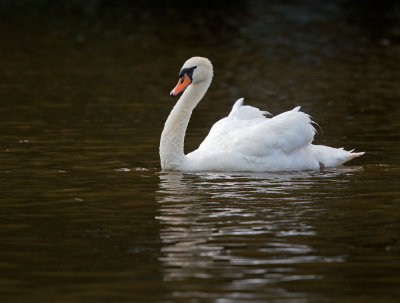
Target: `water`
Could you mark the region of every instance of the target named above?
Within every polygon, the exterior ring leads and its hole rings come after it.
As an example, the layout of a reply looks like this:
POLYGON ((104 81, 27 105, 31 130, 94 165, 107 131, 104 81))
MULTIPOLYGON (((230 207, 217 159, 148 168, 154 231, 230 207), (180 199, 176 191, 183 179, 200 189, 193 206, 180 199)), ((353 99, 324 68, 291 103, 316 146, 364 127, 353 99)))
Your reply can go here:
POLYGON ((400 296, 399 118, 399 7, 394 2, 375 6, 373 0, 365 6, 344 2, 323 5, 309 1, 299 4, 274 2, 263 4, 256 1, 238 2, 223 8, 180 10, 161 6, 160 11, 132 6, 110 9, 100 18, 94 2, 93 7, 82 16, 69 12, 36 12, 3 18, 0 34, 0 189, 0 297, 2 302, 396 302, 400 296), (185 60, 194 55, 208 56, 214 63, 215 79, 209 91, 194 113, 188 130, 185 149, 190 151, 197 147, 215 121, 225 116, 236 99, 245 97, 246 102, 276 114, 299 105, 321 125, 323 132, 316 136, 316 143, 367 152, 364 156, 354 160, 344 167, 318 172, 275 173, 162 173, 159 166, 158 143, 163 124, 176 99, 169 98, 169 92, 176 83, 178 71, 185 60))

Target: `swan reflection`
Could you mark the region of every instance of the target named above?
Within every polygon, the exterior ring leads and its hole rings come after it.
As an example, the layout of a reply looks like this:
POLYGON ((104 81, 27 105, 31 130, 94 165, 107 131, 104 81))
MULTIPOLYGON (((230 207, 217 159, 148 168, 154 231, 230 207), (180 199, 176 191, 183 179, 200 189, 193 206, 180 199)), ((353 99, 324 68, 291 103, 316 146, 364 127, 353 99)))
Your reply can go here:
MULTIPOLYGON (((304 190, 321 182, 326 183, 334 182, 335 183, 348 182, 347 178, 339 179, 335 177, 351 174, 363 169, 360 167, 342 167, 328 170, 322 172, 308 171, 281 173, 229 173, 207 172, 192 173, 174 172, 160 174, 160 192, 159 202, 166 201, 193 201, 204 196, 233 198, 234 199, 257 199, 256 193, 261 193, 265 194, 278 193, 282 195, 288 195, 292 194, 294 190, 304 190)), ((292 197, 297 199, 302 197, 292 197)))
POLYGON ((157 199, 160 206, 158 219, 161 226, 160 235, 162 242, 164 276, 165 280, 180 280, 190 278, 224 279, 228 278, 233 281, 228 285, 232 290, 260 288, 266 284, 292 280, 321 278, 318 272, 303 271, 299 264, 308 264, 324 262, 342 262, 346 256, 339 255, 329 256, 318 253, 313 244, 318 236, 318 231, 313 222, 322 219, 326 211, 324 204, 319 201, 322 192, 326 192, 334 183, 336 187, 345 186, 351 176, 362 168, 347 167, 321 172, 306 172, 275 174, 261 173, 183 173, 179 172, 163 173, 159 175, 160 180, 157 199))

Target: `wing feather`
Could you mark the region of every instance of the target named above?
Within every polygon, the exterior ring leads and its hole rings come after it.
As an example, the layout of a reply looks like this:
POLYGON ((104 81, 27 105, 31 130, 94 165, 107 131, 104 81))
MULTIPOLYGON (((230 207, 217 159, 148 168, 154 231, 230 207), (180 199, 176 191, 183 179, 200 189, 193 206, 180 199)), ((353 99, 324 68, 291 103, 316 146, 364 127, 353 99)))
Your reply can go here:
POLYGON ((223 118, 213 125, 208 135, 195 152, 222 152, 239 153, 244 156, 263 157, 279 152, 289 154, 310 144, 313 140, 315 132, 311 119, 308 115, 300 111, 300 107, 297 107, 290 111, 285 112, 271 118, 264 117, 266 113, 257 108, 249 106, 243 106, 243 99, 239 99, 234 105, 228 117, 223 118))

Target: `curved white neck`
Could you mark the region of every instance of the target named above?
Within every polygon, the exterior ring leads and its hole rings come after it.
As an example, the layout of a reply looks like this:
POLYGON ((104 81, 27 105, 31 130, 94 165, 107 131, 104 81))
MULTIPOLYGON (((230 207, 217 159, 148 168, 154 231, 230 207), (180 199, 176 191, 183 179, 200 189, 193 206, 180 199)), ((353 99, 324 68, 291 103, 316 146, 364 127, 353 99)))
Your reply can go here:
POLYGON ((193 110, 197 105, 198 103, 203 97, 211 83, 212 77, 207 80, 196 84, 192 83, 184 92, 170 113, 166 121, 161 137, 159 150, 160 154, 161 166, 163 170, 179 170, 186 165, 186 157, 184 154, 184 140, 187 127, 193 110))

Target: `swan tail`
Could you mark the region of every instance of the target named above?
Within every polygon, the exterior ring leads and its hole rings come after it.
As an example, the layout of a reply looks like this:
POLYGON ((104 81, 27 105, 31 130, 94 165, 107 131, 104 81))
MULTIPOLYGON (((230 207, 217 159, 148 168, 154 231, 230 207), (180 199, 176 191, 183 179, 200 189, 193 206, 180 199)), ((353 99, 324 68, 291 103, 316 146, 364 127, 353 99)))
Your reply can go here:
POLYGON ((329 166, 334 166, 341 165, 353 159, 363 155, 366 152, 353 152, 353 150, 347 151, 342 148, 336 150, 338 151, 331 156, 333 156, 332 161, 329 166))
POLYGON ((353 152, 353 150, 348 151, 341 148, 334 148, 326 146, 320 145, 311 145, 310 150, 314 156, 316 161, 322 163, 326 167, 332 167, 339 166, 357 157, 362 156, 366 152, 353 152))
POLYGON ((353 150, 352 150, 350 151, 349 152, 349 153, 347 157, 347 160, 345 161, 349 161, 360 156, 364 155, 366 153, 364 152, 353 152, 353 150))

